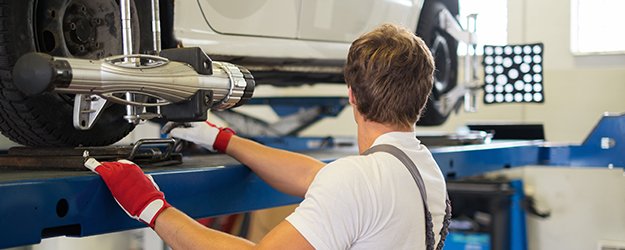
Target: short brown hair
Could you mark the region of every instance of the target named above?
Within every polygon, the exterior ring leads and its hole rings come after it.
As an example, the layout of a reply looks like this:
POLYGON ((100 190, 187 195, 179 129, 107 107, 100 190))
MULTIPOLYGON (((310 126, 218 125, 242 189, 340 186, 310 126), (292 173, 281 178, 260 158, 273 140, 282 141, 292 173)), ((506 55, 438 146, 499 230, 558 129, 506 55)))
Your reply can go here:
POLYGON ((433 82, 434 62, 430 51, 424 41, 409 30, 393 24, 384 24, 354 40, 350 48, 344 72, 345 81, 352 91, 358 110, 365 119, 386 124, 406 126, 412 126, 418 120, 432 88, 433 82))

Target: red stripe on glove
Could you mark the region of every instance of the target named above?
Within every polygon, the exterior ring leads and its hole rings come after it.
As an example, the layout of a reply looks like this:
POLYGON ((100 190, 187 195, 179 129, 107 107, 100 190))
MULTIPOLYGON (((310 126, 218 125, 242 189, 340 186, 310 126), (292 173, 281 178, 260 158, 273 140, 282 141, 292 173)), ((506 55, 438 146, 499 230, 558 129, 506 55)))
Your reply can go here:
POLYGON ((219 129, 219 132, 216 137, 215 141, 213 145, 213 148, 219 152, 225 153, 230 140, 232 136, 236 134, 232 129, 228 128, 221 128, 207 121, 206 122, 208 125, 219 129))

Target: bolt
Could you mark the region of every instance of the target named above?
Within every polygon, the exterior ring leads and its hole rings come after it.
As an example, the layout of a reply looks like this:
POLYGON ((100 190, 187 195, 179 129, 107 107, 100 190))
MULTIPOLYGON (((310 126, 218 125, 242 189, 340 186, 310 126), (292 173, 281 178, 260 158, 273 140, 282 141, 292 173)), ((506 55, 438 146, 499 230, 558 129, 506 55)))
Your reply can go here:
POLYGON ((76 30, 76 24, 72 22, 72 23, 69 24, 70 29, 72 30, 76 30))
POLYGON ((86 13, 87 8, 83 5, 81 5, 79 9, 80 9, 81 12, 86 13))
POLYGON ((84 52, 85 51, 85 47, 82 45, 81 44, 78 48, 80 52, 84 52))

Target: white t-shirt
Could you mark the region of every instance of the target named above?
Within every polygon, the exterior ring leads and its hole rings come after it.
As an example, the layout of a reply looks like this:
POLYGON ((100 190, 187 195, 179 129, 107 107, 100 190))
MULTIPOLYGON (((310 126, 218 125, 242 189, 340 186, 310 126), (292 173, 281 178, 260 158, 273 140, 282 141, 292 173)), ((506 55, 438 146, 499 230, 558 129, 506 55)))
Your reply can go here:
MULTIPOLYGON (((422 200, 417 186, 409 171, 398 159, 389 153, 379 152, 364 156, 353 156, 342 158, 328 164, 319 171, 307 192, 304 200, 294 212, 286 218, 316 249, 425 249, 425 224, 422 200)), ((439 234, 445 212, 446 187, 443 175, 428 149, 417 140, 413 132, 391 132, 378 137, 372 145, 391 144, 405 152, 418 167, 427 190, 428 205, 433 219, 433 228, 437 243, 440 238, 439 234)))

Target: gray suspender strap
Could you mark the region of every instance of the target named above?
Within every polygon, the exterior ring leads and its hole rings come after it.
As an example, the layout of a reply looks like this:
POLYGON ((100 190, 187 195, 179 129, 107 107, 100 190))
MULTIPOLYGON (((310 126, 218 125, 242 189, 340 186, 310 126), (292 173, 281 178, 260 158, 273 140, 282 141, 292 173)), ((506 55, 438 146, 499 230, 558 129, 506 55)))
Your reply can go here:
MULTIPOLYGON (((422 198, 425 218, 426 245, 426 249, 433 250, 435 242, 432 217, 427 202, 427 195, 425 185, 418 169, 413 161, 400 149, 394 146, 386 144, 381 144, 370 148, 363 153, 363 156, 377 152, 386 152, 394 156, 403 163, 409 171, 416 183, 422 198)), ((446 200, 446 213, 441 231, 441 238, 435 249, 437 249, 442 249, 447 233, 448 224, 451 217, 451 209, 448 197, 446 200)))

